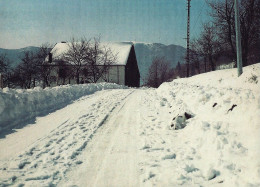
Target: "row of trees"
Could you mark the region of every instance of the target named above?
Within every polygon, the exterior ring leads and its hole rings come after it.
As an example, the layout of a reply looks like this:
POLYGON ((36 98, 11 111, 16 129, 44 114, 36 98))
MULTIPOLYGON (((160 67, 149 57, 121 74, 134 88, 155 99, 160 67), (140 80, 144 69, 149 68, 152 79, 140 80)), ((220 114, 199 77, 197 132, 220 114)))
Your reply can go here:
POLYGON ((174 70, 175 69, 171 68, 169 61, 162 57, 155 57, 152 62, 151 66, 149 68, 145 81, 145 86, 153 87, 156 88, 160 86, 163 82, 168 81, 174 76, 174 70))
POLYGON ((108 81, 106 75, 111 65, 115 63, 117 59, 117 54, 113 54, 110 48, 100 44, 100 38, 87 39, 83 38, 79 41, 73 38, 72 38, 70 42, 65 44, 67 46, 67 50, 59 56, 55 56, 55 51, 52 51, 53 54, 49 54, 54 45, 44 44, 40 46, 37 52, 25 51, 21 56, 19 65, 13 68, 10 66, 10 62, 7 58, 5 54, 0 55, 0 72, 4 78, 4 87, 18 87, 28 89, 37 86, 41 86, 45 87, 53 84, 65 84, 66 80, 74 79, 77 84, 84 82, 90 82, 95 83, 101 78, 106 81, 108 81))
MULTIPOLYGON (((235 38, 236 34, 235 29, 235 23, 234 0, 206 0, 208 5, 211 9, 210 13, 211 21, 207 23, 203 24, 203 28, 201 34, 196 38, 191 41, 190 50, 190 68, 189 76, 206 72, 216 70, 218 65, 229 64, 232 62, 236 62, 236 49, 235 38)), ((243 67, 260 61, 260 55, 259 51, 260 47, 260 0, 240 0, 240 17, 241 33, 242 53, 243 67)), ((163 82, 179 77, 183 77, 187 76, 187 70, 186 65, 178 63, 174 69, 170 68, 170 64, 163 58, 155 57, 146 77, 145 84, 152 87, 158 87, 163 82)))
MULTIPOLYGON (((195 69, 195 71, 189 73, 191 75, 203 72, 212 71, 216 70, 216 66, 222 64, 220 63, 235 62, 236 60, 236 50, 235 35, 236 37, 235 25, 234 0, 222 0, 218 1, 212 0, 208 0, 207 3, 211 9, 210 14, 212 21, 203 25, 203 29, 199 37, 194 39, 191 43, 191 52, 190 56, 191 62, 191 68, 195 69)), ((239 8, 240 8, 241 41, 242 45, 242 56, 243 66, 246 66, 255 63, 259 62, 260 56, 258 51, 260 46, 260 0, 241 0, 239 8)))
MULTIPOLYGON (((144 86, 152 87, 157 88, 164 82, 172 81, 174 79, 187 76, 186 75, 186 65, 179 62, 177 64, 175 68, 172 68, 170 62, 163 57, 154 57, 151 65, 149 68, 146 76, 144 82, 144 86)), ((194 69, 195 68, 191 69, 194 70, 194 69)))
POLYGON ((44 44, 40 46, 38 51, 34 53, 30 51, 24 51, 22 55, 20 57, 20 62, 18 66, 16 67, 12 67, 10 66, 11 62, 10 61, 6 56, 6 54, 1 54, 0 57, 0 72, 3 76, 4 87, 13 87, 30 88, 36 86, 36 83, 40 81, 40 80, 44 80, 46 72, 42 65, 42 64, 44 60, 48 54, 51 48, 51 44, 44 44))

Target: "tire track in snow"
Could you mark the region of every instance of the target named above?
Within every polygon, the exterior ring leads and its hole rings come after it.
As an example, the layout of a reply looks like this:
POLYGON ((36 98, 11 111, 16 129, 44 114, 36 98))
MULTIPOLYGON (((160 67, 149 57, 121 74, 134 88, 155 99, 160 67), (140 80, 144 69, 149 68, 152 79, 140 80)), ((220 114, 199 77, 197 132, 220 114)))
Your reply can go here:
POLYGON ((139 134, 136 132, 138 128, 134 125, 139 125, 140 113, 136 111, 139 105, 136 102, 135 94, 137 91, 129 97, 116 108, 108 117, 101 128, 98 131, 89 144, 87 149, 80 156, 84 163, 77 168, 77 171, 74 170, 68 173, 66 180, 62 181, 58 186, 114 186, 138 186, 139 182, 137 155, 138 148, 136 144, 137 138, 139 134), (133 112, 137 114, 133 116, 133 112))
POLYGON ((73 114, 71 119, 60 125, 55 129, 48 136, 38 140, 31 148, 18 156, 20 157, 11 159, 2 166, 0 181, 0 185, 24 185, 22 184, 35 186, 50 185, 56 185, 65 175, 68 170, 82 164, 83 161, 78 159, 78 157, 92 139, 100 127, 105 124, 110 115, 117 107, 122 102, 134 91, 131 90, 115 90, 117 91, 101 92, 105 95, 94 97, 94 101, 87 99, 89 98, 79 100, 80 105, 84 108, 85 103, 89 102, 89 108, 86 110, 79 111, 79 114, 75 115, 73 114), (81 112, 84 112, 82 116, 81 112))

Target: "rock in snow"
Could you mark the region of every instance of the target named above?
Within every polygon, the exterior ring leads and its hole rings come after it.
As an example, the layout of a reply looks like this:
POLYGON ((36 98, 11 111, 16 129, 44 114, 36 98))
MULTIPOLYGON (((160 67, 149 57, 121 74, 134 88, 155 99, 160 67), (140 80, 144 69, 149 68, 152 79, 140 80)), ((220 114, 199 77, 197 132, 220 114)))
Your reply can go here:
POLYGON ((173 119, 173 123, 172 121, 171 128, 173 128, 175 130, 182 129, 186 126, 187 122, 187 120, 193 117, 194 117, 194 115, 187 112, 182 113, 184 114, 179 114, 175 117, 173 119))

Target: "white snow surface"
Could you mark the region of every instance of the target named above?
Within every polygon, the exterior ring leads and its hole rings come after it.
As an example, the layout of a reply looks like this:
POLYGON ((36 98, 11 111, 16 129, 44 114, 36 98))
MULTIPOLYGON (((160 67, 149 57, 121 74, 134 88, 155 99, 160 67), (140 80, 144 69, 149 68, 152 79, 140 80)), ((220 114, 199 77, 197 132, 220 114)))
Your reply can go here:
POLYGON ((244 73, 237 78, 235 69, 212 72, 163 84, 157 89, 129 89, 103 90, 91 95, 84 96, 63 108, 45 116, 39 117, 33 122, 15 132, 0 138, 0 185, 27 186, 228 186, 260 186, 260 86, 259 82, 260 72, 260 63, 243 68, 244 73), (193 117, 187 120, 182 129, 173 130, 171 126, 174 122, 173 118, 185 112, 192 113, 193 117))
MULTIPOLYGON (((101 42, 100 45, 101 49, 110 49, 114 56, 116 56, 116 61, 114 65, 126 65, 129 55, 131 48, 133 45, 133 43, 131 42, 101 42)), ((66 43, 57 43, 51 51, 53 59, 54 59, 53 61, 57 60, 62 58, 63 54, 67 52, 71 44, 68 42, 66 43)), ((48 57, 45 59, 48 60, 48 57)))
POLYGON ((32 118, 63 107, 74 100, 79 98, 85 95, 93 93, 100 90, 107 89, 125 88, 127 87, 111 83, 100 83, 98 84, 93 84, 71 85, 67 85, 48 88, 43 89, 39 87, 32 89, 10 89, 8 88, 0 89, 0 132, 4 129, 21 122, 21 119, 25 120, 32 119, 32 118))

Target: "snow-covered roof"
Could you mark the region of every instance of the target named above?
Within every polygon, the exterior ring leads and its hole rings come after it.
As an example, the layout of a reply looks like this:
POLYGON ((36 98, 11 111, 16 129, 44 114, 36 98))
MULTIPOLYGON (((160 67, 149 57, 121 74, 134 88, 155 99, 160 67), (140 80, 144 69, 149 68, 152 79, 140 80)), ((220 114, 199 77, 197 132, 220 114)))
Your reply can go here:
MULTIPOLYGON (((133 45, 133 43, 131 42, 104 42, 100 43, 101 48, 103 48, 110 49, 114 56, 115 55, 116 57, 116 61, 114 65, 126 65, 130 52, 131 48, 133 45)), ((62 56, 69 48, 70 43, 66 42, 68 43, 60 42, 62 43, 57 43, 51 51, 50 53, 52 54, 53 61, 55 61, 55 59, 61 59, 62 56)))

